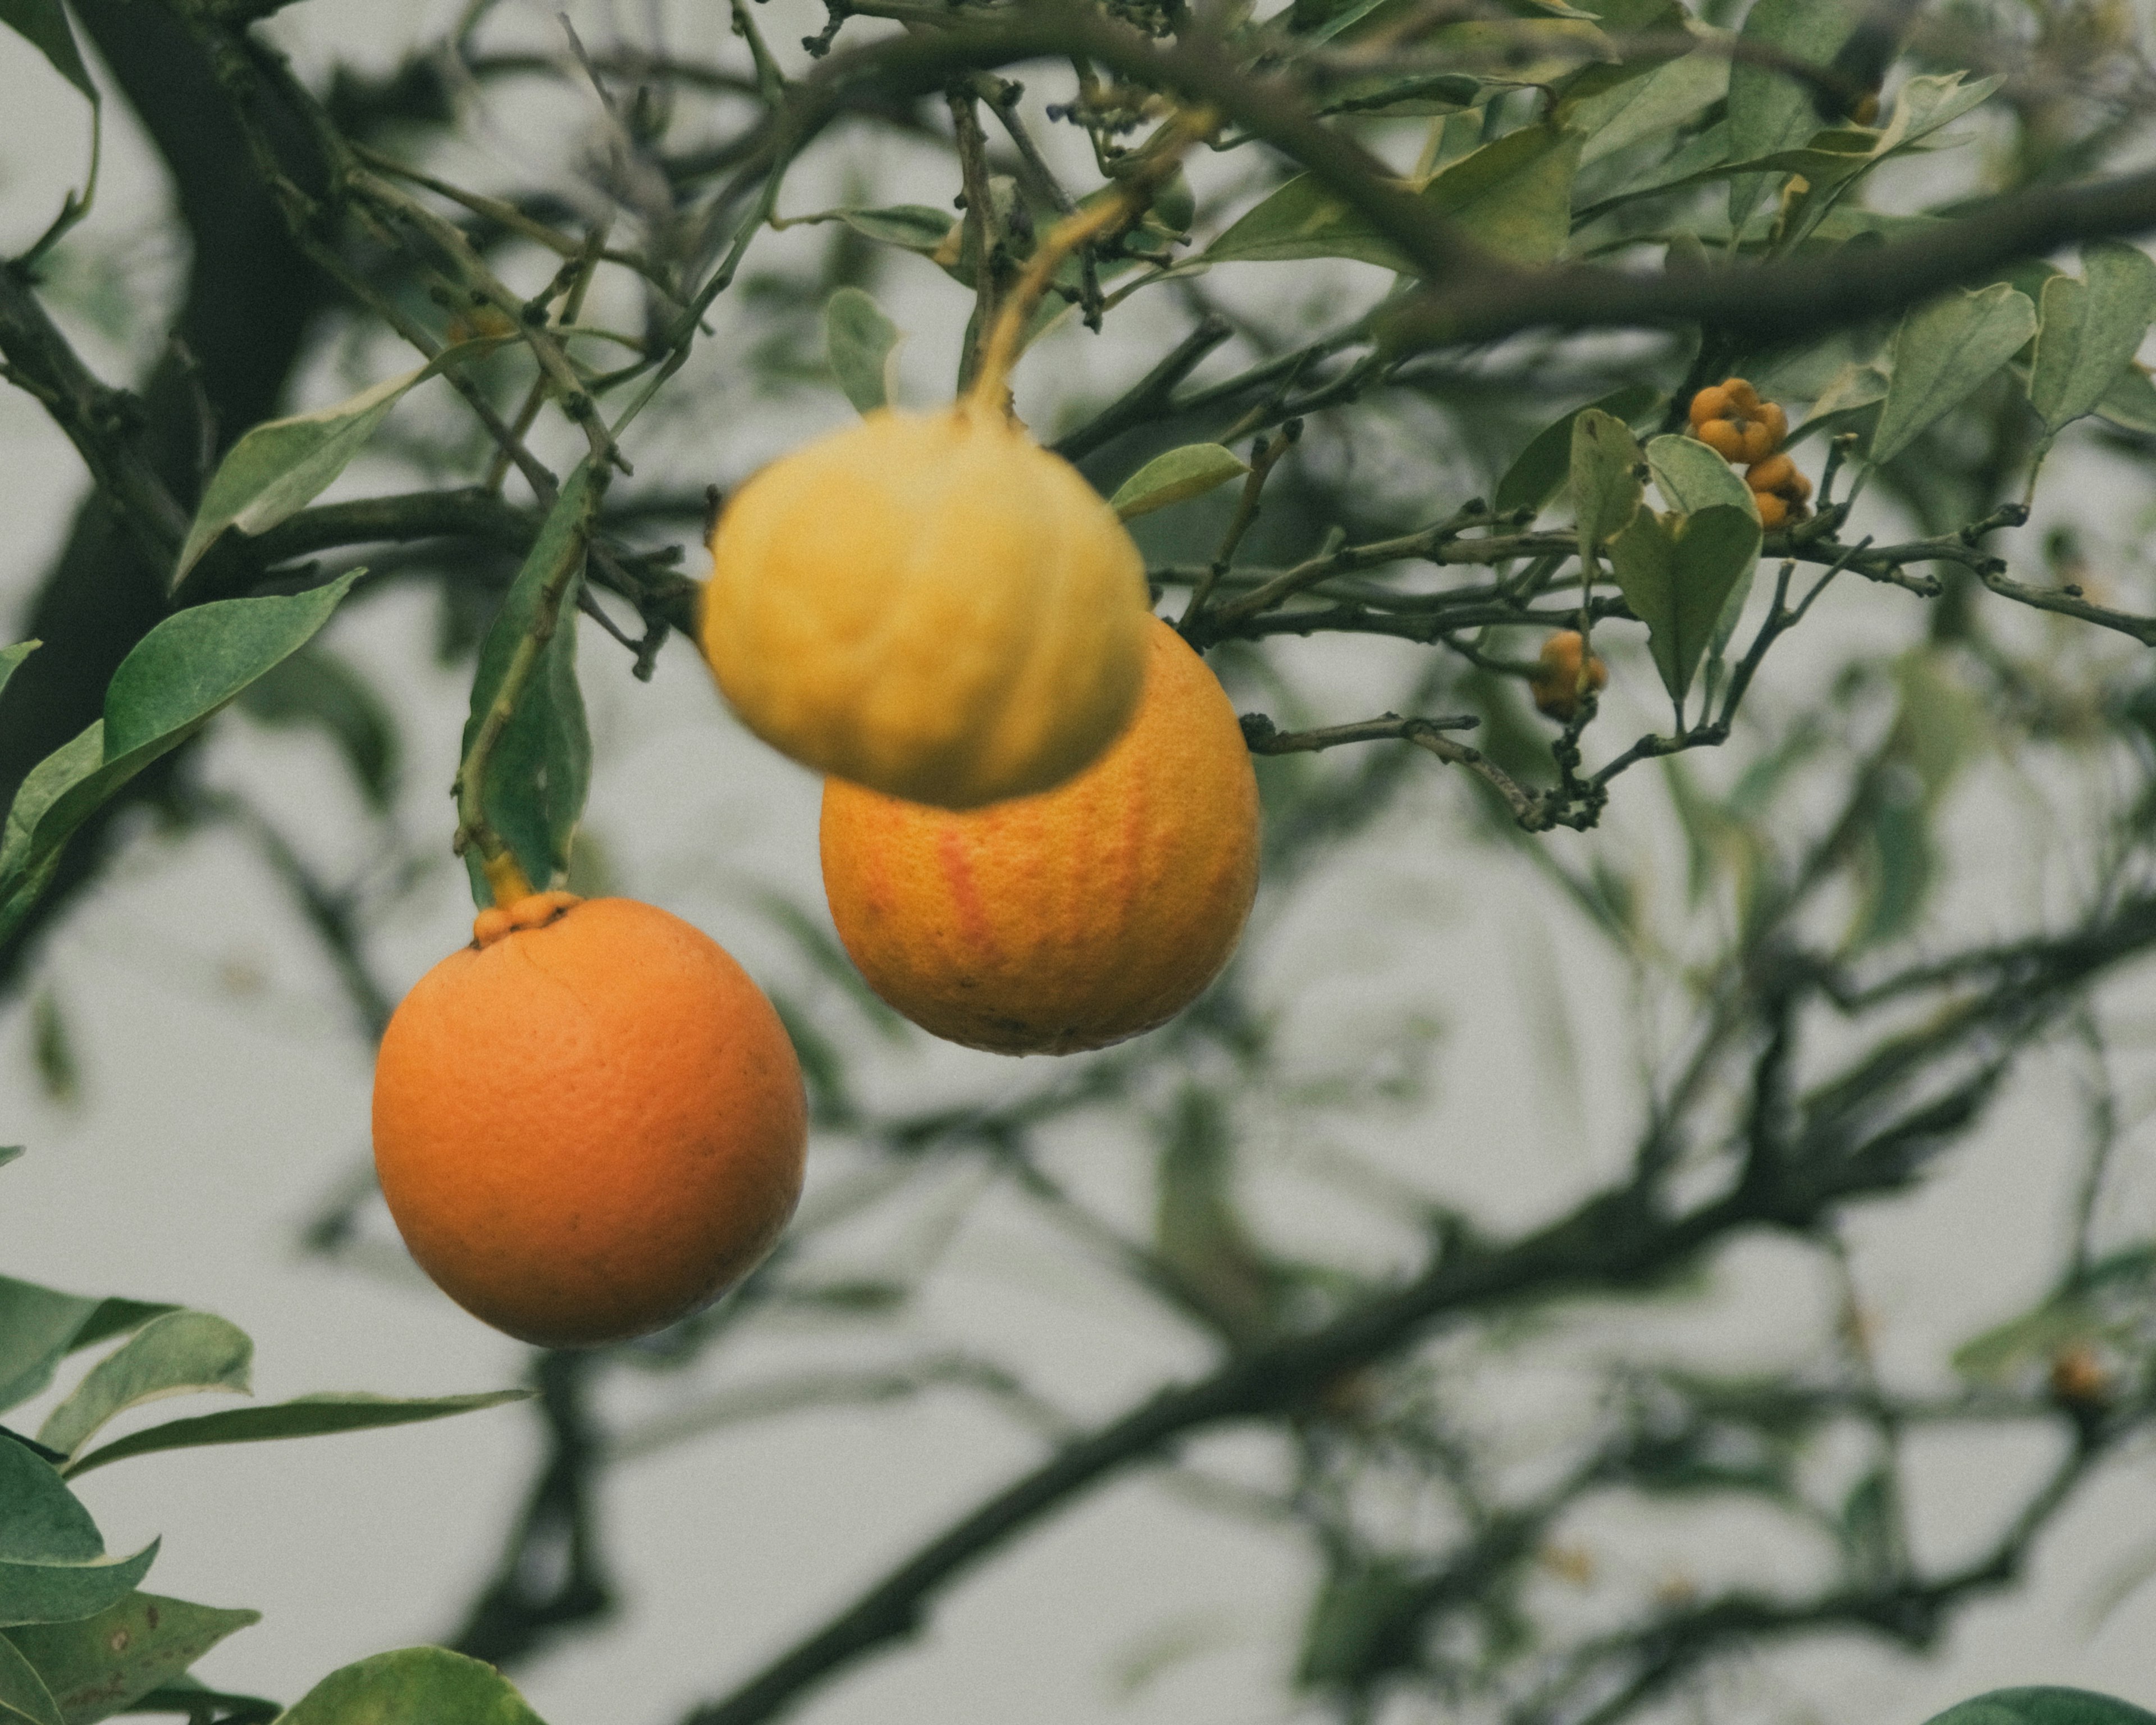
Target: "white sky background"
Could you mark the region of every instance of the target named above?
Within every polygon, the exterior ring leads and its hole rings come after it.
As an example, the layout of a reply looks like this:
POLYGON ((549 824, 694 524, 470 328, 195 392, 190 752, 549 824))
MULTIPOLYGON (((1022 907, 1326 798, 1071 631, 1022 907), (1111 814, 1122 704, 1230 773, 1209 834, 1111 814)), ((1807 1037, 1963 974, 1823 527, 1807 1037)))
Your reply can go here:
MULTIPOLYGON (((23 1002, 0 1015, 0 1138, 31 1150, 1 1175, 0 1270, 77 1291, 180 1301, 228 1315, 256 1337, 258 1395, 346 1389, 434 1394, 516 1383, 526 1355, 426 1287, 301 1257, 295 1230, 365 1151, 369 1064, 325 964, 270 876, 236 841, 212 834, 177 846, 146 836, 47 947, 40 978, 64 1005, 84 1065, 84 1100, 64 1108, 39 1096, 23 1002)), ((1636 1001, 1602 947, 1520 865, 1465 839, 1464 788, 1432 762, 1379 831, 1330 863, 1296 904, 1264 906, 1250 958, 1311 1068, 1351 1054, 1407 1010, 1445 1024, 1433 1101, 1414 1113, 1330 1116, 1329 1137, 1506 1227, 1531 1221, 1622 1165, 1639 1101, 1636 1001), (1549 1053, 1559 1022, 1579 1051, 1571 1072, 1549 1053)), ((931 1532, 1038 1457, 1037 1441, 957 1393, 737 1428, 615 1471, 603 1512, 626 1610, 516 1674, 551 1725, 664 1722, 750 1671, 931 1532)), ((802 1711, 815 1724, 1122 1719, 1204 1725, 1281 1719, 1312 1563, 1298 1542, 1209 1514, 1143 1475, 1127 1476, 999 1554, 940 1605, 924 1638, 851 1671, 802 1711), (1200 1651, 1132 1695, 1117 1672, 1183 1641, 1200 1651)), ((208 1681, 290 1698, 348 1659, 446 1633, 487 1569, 533 1453, 526 1416, 509 1409, 393 1433, 150 1457, 93 1476, 82 1488, 115 1551, 164 1535, 153 1589, 266 1614, 198 1668, 208 1681)), ((685 644, 671 644, 649 687, 588 628, 580 650, 600 755, 590 817, 628 890, 688 916, 844 1028, 836 997, 807 992, 798 957, 747 906, 768 885, 815 908, 815 783, 735 727, 685 644)), ((2056 1527, 2021 1593, 1968 1611, 1941 1656, 1921 1663, 1843 1641, 1738 1666, 1712 1692, 1714 1717, 1907 1722, 1985 1686, 2046 1680, 2109 1688, 2155 1706, 2156 1587, 2087 1633, 2091 1590, 2156 1533, 2156 1477, 2144 1459, 2115 1465, 2056 1527)), ((1916 1198, 1866 1212, 1851 1231, 1885 1368, 1907 1384, 1938 1384, 1950 1347, 2036 1295, 2060 1247, 2075 1166, 2071 1067, 2033 1065, 1980 1134, 1916 1198)), ((992 1193, 970 1211, 928 1296, 883 1357, 955 1348, 1026 1362, 1039 1389, 1085 1418, 1108 1416, 1160 1378, 1204 1370, 1208 1352, 992 1193)), ((331 638, 399 703, 408 752, 400 820, 447 845, 449 779, 466 692, 433 662, 431 603, 409 592, 353 606, 331 638)), ((1647 1324, 1727 1368, 1819 1358, 1832 1316, 1827 1291, 1794 1249, 1759 1241, 1726 1255, 1712 1303, 1611 1320, 1632 1348, 1647 1324)), ((850 411, 834 388, 776 411, 737 390, 721 331, 629 447, 642 471, 726 481, 850 411)), ((0 254, 21 249, 80 177, 88 131, 80 99, 13 37, 0 33, 0 254)), ((2072 896, 2075 858, 2003 843, 2003 820, 2041 831, 2029 787, 1994 771, 1954 805, 1948 929, 1976 933, 2072 896)), ((332 877, 354 867, 360 809, 325 744, 226 718, 207 750, 209 779, 249 788, 332 877)), ((0 390, 0 601, 17 614, 61 538, 84 482, 75 454, 26 395, 0 390)), ((1599 1572, 1579 1609, 1681 1577, 1708 1587, 1755 1573, 1755 1527, 1609 1513, 1578 1530, 1599 1572)), ((2009 1435, 1925 1444, 1913 1496, 1919 1553, 1949 1563, 2048 1460, 2046 1445, 2009 1435)), ((1297 1174, 1323 1138, 1284 1111, 1253 1131, 1259 1211, 1283 1240, 1367 1264, 1399 1259, 1399 1240, 1297 1174)), ((100 203, 75 249, 114 264, 147 305, 173 280, 159 172, 118 101, 109 106, 100 203)), ((1045 424, 1061 392, 1100 396, 1147 366, 1177 321, 1163 299, 1093 341, 1066 329, 1021 372, 1020 409, 1045 424)), ((2009 548, 2033 557, 2046 520, 2076 520, 2099 555, 2130 543, 2146 487, 2070 441, 2047 472, 2043 516, 2009 548)), ((965 305, 937 274, 901 257, 879 293, 911 336, 902 367, 910 400, 946 389, 965 305)), ((1383 708, 1409 657, 1373 642, 1317 641, 1277 650, 1328 719, 1383 708)), ((295 8, 276 27, 307 67, 334 49, 376 64, 455 8, 295 8)), ((1914 601, 1845 586, 1766 673, 1788 701, 1837 644, 1922 627, 1914 601)), ((448 865, 376 943, 377 968, 400 988, 466 936, 471 906, 448 865)), ((927 1046, 863 1066, 880 1096, 993 1093, 1030 1075, 993 1056, 927 1046)), ((1148 1205, 1147 1147, 1075 1129, 1055 1148, 1058 1171, 1135 1219, 1148 1205)), ((726 1353, 710 1383, 746 1383, 842 1357, 822 1335, 768 1326, 726 1353)), ((578 141, 557 97, 507 110, 474 182, 578 141)), ((1670 850, 1659 793, 1646 773, 1620 783, 1614 855, 1670 850)), ((1627 737, 1664 717, 1643 653, 1620 659, 1604 735, 1627 737)), ((154 325, 110 339, 69 316, 84 354, 108 380, 126 382, 162 337, 154 325)), ((2117 1232, 2147 1234, 2156 1192, 2146 1131, 2124 1145, 2117 1232)), ((1490 1414, 1531 1461, 1542 1384, 1497 1370, 1490 1414)), ((952 190, 892 149, 876 199, 946 203, 952 190)), ((1231 1434, 1189 1452, 1231 1474, 1270 1476, 1268 1441, 1231 1434)), ((2148 1109, 2148 1087, 2130 1015, 2123 1034, 2129 1122, 2148 1109)), ((680 44, 716 50, 721 13, 681 7, 680 44)), ((323 359, 298 407, 336 398, 356 383, 323 359)), ((833 165, 788 187, 789 211, 836 192, 833 165)), ((362 463, 334 495, 409 481, 362 463)), ((624 1386, 623 1415, 690 1385, 624 1386)), ((607 39, 607 8, 572 8, 588 40, 607 39)), ((1794 1544, 1775 1573, 1800 1584, 1811 1560, 1794 1544)), ((762 13, 778 44, 798 36, 776 4, 762 13)), ((1289 278, 1255 267, 1250 292, 1281 293, 1289 278)))

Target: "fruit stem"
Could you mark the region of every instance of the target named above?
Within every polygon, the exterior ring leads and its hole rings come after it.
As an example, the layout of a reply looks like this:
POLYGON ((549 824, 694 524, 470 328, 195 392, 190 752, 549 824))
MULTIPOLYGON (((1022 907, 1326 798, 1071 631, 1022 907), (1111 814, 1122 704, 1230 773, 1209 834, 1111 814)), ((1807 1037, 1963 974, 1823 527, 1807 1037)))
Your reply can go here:
POLYGON ((1219 122, 1211 110, 1201 109, 1180 112, 1128 160, 1130 167, 1107 193, 1061 219, 1044 235, 998 313, 984 347, 980 367, 965 398, 969 404, 998 413, 1009 411, 1008 379, 1035 311, 1056 270, 1070 254, 1099 236, 1128 228, 1149 208, 1153 193, 1175 170, 1188 145, 1212 131, 1219 122))

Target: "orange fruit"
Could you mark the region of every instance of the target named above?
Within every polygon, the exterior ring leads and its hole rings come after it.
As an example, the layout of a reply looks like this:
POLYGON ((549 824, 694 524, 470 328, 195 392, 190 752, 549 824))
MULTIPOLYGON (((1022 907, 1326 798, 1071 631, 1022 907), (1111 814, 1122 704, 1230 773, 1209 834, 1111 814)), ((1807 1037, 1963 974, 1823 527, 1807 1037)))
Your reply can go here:
POLYGON ((1589 691, 1599 692, 1609 680, 1607 665, 1599 656, 1584 654, 1584 640, 1578 631, 1568 629, 1553 632, 1539 651, 1537 666, 1529 682, 1530 693, 1537 709, 1546 715, 1568 722, 1577 712, 1582 695, 1589 691))
POLYGON ((803 1178, 807 1111, 799 1065, 775 1010, 724 948, 689 924, 646 903, 545 892, 479 914, 472 945, 449 955, 419 980, 393 1014, 378 1051, 372 1112, 376 1166, 388 1206, 413 1256, 449 1296, 483 1321, 530 1343, 562 1348, 619 1340, 660 1328, 714 1299, 764 1257, 793 1211, 803 1178))
POLYGON ((1161 1024, 1202 993, 1232 955, 1255 894, 1260 818, 1255 779, 1235 709, 1210 670, 1167 624, 1152 619, 1144 695, 1131 726, 1094 766, 1053 791, 960 814, 904 802, 834 778, 825 782, 820 848, 827 897, 839 937, 871 988, 902 1014, 941 1037, 990 1051, 1065 1053, 1104 1046, 1161 1024))
POLYGON ((722 693, 749 729, 803 764, 909 799, 962 809, 1047 789, 1092 762, 1128 721, 1142 680, 1148 600, 1142 557, 1113 511, 1069 464, 1045 450, 1001 413, 963 403, 930 416, 878 411, 762 469, 732 499, 716 525, 698 634, 722 693))
POLYGON ((1733 464, 1752 463, 1764 459, 1778 448, 1787 432, 1787 415, 1778 403, 1761 401, 1753 386, 1743 378, 1732 377, 1696 393, 1687 412, 1695 435, 1733 464))

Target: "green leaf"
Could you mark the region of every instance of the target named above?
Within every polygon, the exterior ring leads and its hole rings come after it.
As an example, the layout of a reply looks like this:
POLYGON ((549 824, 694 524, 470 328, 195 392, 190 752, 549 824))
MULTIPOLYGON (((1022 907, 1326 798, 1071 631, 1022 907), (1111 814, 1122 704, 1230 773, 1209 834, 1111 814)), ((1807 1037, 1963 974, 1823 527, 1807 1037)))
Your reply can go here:
MULTIPOLYGON (((1530 508, 1540 512, 1565 486, 1570 474, 1573 425, 1585 408, 1574 409, 1536 434, 1507 469, 1496 489, 1495 507, 1501 515, 1530 508)), ((1666 398, 1650 385, 1635 384, 1624 387, 1587 405, 1623 422, 1633 422, 1660 409, 1666 398)))
POLYGON ((1743 509, 1758 519, 1758 501, 1737 470, 1709 446, 1695 439, 1678 434, 1666 434, 1652 439, 1645 448, 1646 459, 1656 485, 1671 510, 1688 515, 1723 504, 1743 509))
POLYGON ((21 1146, 0 1146, 0 1166, 4 1166, 24 1154, 24 1148, 21 1146))
POLYGON ((529 1399, 530 1391, 508 1390, 436 1398, 401 1399, 362 1394, 324 1394, 172 1421, 122 1436, 73 1462, 68 1470, 69 1478, 131 1457, 178 1449, 338 1434, 422 1422, 529 1399))
POLYGON ((1882 158, 1905 150, 1974 110, 2005 82, 2004 74, 1964 84, 1965 72, 1957 70, 1950 73, 1920 75, 1908 79, 1897 92, 1895 106, 1880 135, 1877 153, 1882 158))
POLYGON ((1149 461, 1118 488, 1110 501, 1112 508, 1126 521, 1205 494, 1248 473, 1248 465, 1224 446, 1209 443, 1188 445, 1168 451, 1149 461))
MULTIPOLYGON (((1740 160, 1758 157, 1803 144, 1818 131, 1820 122, 1810 88, 1760 59, 1741 59, 1732 63, 1727 88, 1732 156, 1740 160)), ((1775 56, 1787 56, 1823 69, 1830 64, 1865 12, 1864 0, 1756 0, 1738 35, 1740 45, 1775 56)), ((1748 174, 1732 183, 1729 211, 1732 227, 1741 228, 1772 182, 1768 177, 1748 174)))
POLYGON ((2095 411, 2107 422, 2120 428, 2156 435, 2156 386, 2147 370, 2134 362, 2125 367, 2112 382, 2095 411))
POLYGON ((2136 1338, 2156 1288, 2156 1247, 2140 1245, 2109 1255, 2084 1271, 2074 1285, 2046 1298, 2036 1307, 1976 1336, 1954 1353, 1951 1362, 1955 1370, 1976 1380, 2004 1385, 2023 1373, 2043 1369, 2059 1349, 2079 1343, 2112 1339, 2139 1351, 2136 1338))
POLYGON ((214 1389, 247 1392, 254 1346, 244 1331, 223 1319, 206 1312, 181 1310, 151 1319, 131 1339, 92 1368, 73 1393, 53 1411, 38 1433, 38 1441, 72 1458, 97 1430, 124 1410, 167 1396, 214 1389))
MULTIPOLYGON (((1652 136, 1666 135, 1726 95, 1731 64, 1727 52, 1701 48, 1670 60, 1650 72, 1588 95, 1568 95, 1558 110, 1559 123, 1584 138, 1579 165, 1584 167, 1652 136)), ((1727 32, 1703 30, 1702 34, 1727 44, 1727 32)))
POLYGON ((2117 378, 2132 361, 2156 313, 2156 264, 2137 247, 2114 243, 2092 245, 2084 251, 2085 282, 2061 275, 2046 282, 2039 302, 2040 322, 2029 385, 2030 398, 2051 436, 2071 421, 2096 410, 2117 378))
POLYGON ((276 1725, 418 1725, 418 1722, 438 1722, 443 1725, 543 1725, 520 1695, 492 1666, 444 1649, 429 1645, 377 1655, 331 1673, 281 1717, 276 1725))
POLYGON ((90 1725, 122 1712, 150 1692, 177 1678, 187 1667, 225 1637, 259 1620, 260 1613, 246 1609, 222 1609, 138 1591, 84 1620, 14 1628, 0 1640, 33 1669, 56 1705, 60 1725, 90 1725))
POLYGON ((103 1610, 132 1589, 155 1560, 156 1541, 132 1558, 116 1561, 106 1558, 103 1541, 86 1509, 73 1496, 53 1466, 19 1443, 0 1440, 0 1629, 28 1623, 73 1620, 103 1610))
POLYGON ((138 772, 177 746, 247 686, 302 645, 319 630, 362 572, 354 571, 323 587, 295 595, 228 599, 185 609, 163 619, 136 644, 116 670, 106 691, 103 717, 33 769, 18 791, 0 845, 0 883, 29 874, 56 854, 77 826, 138 772))
POLYGON ((249 686, 240 697, 240 708, 257 721, 276 727, 313 726, 321 730, 337 748, 366 800, 377 812, 387 813, 393 801, 401 749, 395 715, 367 681, 345 660, 315 642, 295 652, 249 686))
POLYGON ((1650 653, 1672 698, 1681 704, 1734 587, 1757 561, 1761 535, 1757 517, 1732 506, 1717 505, 1693 515, 1661 518, 1643 507, 1610 545, 1610 563, 1629 607, 1649 628, 1650 653))
POLYGON ((131 1328, 172 1307, 122 1301, 103 1301, 63 1293, 38 1285, 0 1276, 0 1411, 15 1405, 43 1390, 65 1354, 131 1328))
MULTIPOLYGON (((574 833, 588 794, 591 762, 590 737, 575 668, 576 605, 580 570, 562 595, 557 624, 488 764, 481 802, 486 819, 509 846, 528 879, 542 889, 566 875, 574 833)), ((588 460, 573 470, 506 594, 480 649, 461 747, 467 753, 536 612, 542 590, 574 536, 583 532, 593 484, 588 460)), ((475 847, 467 857, 475 898, 482 907, 492 902, 475 847)))
POLYGON ((76 87, 95 106, 100 96, 79 51, 60 0, 0 0, 0 23, 10 28, 35 47, 62 76, 76 87))
POLYGON ((1871 452, 1871 461, 1881 465, 1907 447, 1923 429, 1953 409, 1995 373, 2037 332, 2036 309, 2027 296, 2003 284, 1995 284, 1978 292, 1954 292, 1907 313, 1893 341, 1890 382, 1871 452))
POLYGON ((254 425, 228 449, 210 481, 180 553, 172 579, 175 586, 228 526, 249 535, 258 535, 295 514, 335 480, 361 449, 395 403, 434 368, 429 365, 381 382, 343 402, 309 413, 254 425))
MULTIPOLYGON (((1549 263, 1561 253, 1568 237, 1571 190, 1582 140, 1545 125, 1522 128, 1470 153, 1432 178, 1417 193, 1432 213, 1450 218, 1465 236, 1508 261, 1522 264, 1549 263)), ((1413 265, 1361 215, 1331 193, 1312 174, 1292 178, 1235 223, 1204 254, 1205 263, 1342 257, 1409 273, 1413 265)))
POLYGON ((825 303, 824 321, 827 355, 842 391, 863 415, 890 405, 893 394, 892 364, 901 332, 883 312, 872 296, 860 288, 849 286, 838 289, 825 303))
POLYGON ((1935 1716, 1927 1725, 2156 1725, 2156 1714, 2124 1701, 2085 1690, 2056 1686, 2032 1686, 1998 1690, 1961 1702, 1935 1716))
POLYGON ((1593 406, 1581 410, 1572 418, 1569 471, 1582 554, 1603 544, 1628 525, 1639 508, 1643 490, 1638 472, 1641 459, 1640 448, 1623 420, 1593 406))
POLYGON ((0 649, 0 691, 3 691, 16 669, 28 656, 42 644, 39 641, 33 639, 0 649))
POLYGON ((33 1665, 11 1643, 7 1636, 0 1634, 0 1725, 67 1725, 52 1694, 33 1665))
POLYGON ((831 213, 832 217, 870 240, 925 254, 934 254, 945 245, 956 223, 949 212, 927 206, 904 205, 881 208, 842 208, 831 213))

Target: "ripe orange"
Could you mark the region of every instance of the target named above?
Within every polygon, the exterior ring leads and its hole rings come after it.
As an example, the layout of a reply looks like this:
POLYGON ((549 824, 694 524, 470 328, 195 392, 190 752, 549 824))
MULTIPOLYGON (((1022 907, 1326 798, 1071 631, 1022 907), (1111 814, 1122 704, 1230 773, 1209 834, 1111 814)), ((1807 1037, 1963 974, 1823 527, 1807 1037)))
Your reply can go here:
POLYGON ((1147 596, 1142 559, 1115 513, 1069 464, 1043 449, 1000 413, 963 402, 934 415, 879 412, 767 465, 733 497, 716 526, 698 634, 724 696, 751 731, 802 763, 908 799, 962 809, 1049 788, 1093 761, 1128 721, 1142 680, 1147 596))
POLYGON ((825 782, 820 846, 826 895, 840 938, 872 988, 901 1013, 941 1037, 992 1051, 1065 1053, 1107 1045, 1160 1024, 1194 999, 1219 972, 1235 947, 1255 892, 1260 819, 1255 776, 1235 712, 1211 671, 1166 624, 1152 619, 1144 696, 1128 731, 1089 769, 1050 792, 959 814, 901 801, 834 778, 825 782))
POLYGON ((707 1302, 744 1276, 772 1247, 796 1204, 803 1176, 807 1113, 800 1067, 772 1005, 722 947, 686 922, 645 903, 548 892, 480 913, 472 946, 451 954, 421 978, 394 1013, 379 1049, 373 1098, 375 1163, 388 1204, 413 1256, 450 1297, 480 1319, 527 1342, 561 1348, 613 1341, 655 1330, 707 1302))

